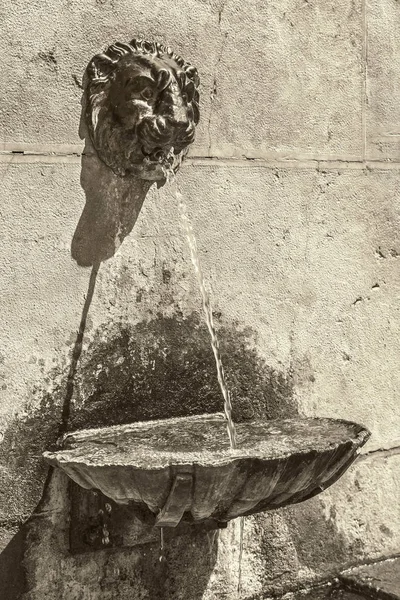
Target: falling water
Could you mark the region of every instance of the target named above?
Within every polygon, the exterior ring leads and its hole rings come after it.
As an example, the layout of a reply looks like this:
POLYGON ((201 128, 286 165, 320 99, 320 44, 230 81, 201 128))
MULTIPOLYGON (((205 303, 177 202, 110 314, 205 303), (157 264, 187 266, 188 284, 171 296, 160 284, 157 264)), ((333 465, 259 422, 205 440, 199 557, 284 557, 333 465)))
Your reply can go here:
MULTIPOLYGON (((216 364, 219 385, 224 399, 224 412, 227 423, 227 429, 231 448, 236 449, 236 430, 232 418, 232 406, 229 391, 227 387, 224 370, 221 358, 218 339, 214 323, 212 309, 209 294, 206 288, 203 274, 200 263, 196 240, 190 219, 189 218, 186 205, 175 181, 175 195, 178 203, 179 209, 190 251, 191 259, 202 296, 202 304, 207 326, 211 337, 211 344, 216 364)), ((166 171, 167 182, 174 181, 174 174, 172 169, 166 171)))
POLYGON ((244 517, 242 516, 239 520, 239 529, 240 527, 239 536, 239 550, 238 573, 238 587, 237 585, 238 598, 240 598, 242 589, 242 567, 243 549, 243 545, 244 523, 244 517))
POLYGON ((160 527, 160 540, 159 557, 159 561, 162 565, 163 564, 166 562, 165 552, 164 537, 164 528, 162 527, 160 527))
POLYGON ((218 380, 224 400, 224 411, 227 422, 227 427, 231 448, 236 448, 236 433, 234 424, 232 418, 232 408, 230 394, 227 388, 225 376, 219 348, 219 343, 214 324, 211 304, 209 294, 205 286, 204 278, 199 259, 196 240, 190 220, 187 213, 187 208, 183 200, 181 193, 176 188, 176 195, 190 250, 191 258, 195 271, 202 297, 202 304, 207 326, 210 334, 212 348, 216 363, 218 380))

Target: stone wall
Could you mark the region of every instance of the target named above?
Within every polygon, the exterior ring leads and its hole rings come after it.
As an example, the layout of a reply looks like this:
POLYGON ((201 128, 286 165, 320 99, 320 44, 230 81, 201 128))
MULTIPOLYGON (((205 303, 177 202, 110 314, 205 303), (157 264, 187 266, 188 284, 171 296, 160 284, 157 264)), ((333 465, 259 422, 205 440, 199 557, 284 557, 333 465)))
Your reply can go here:
POLYGON ((1 207, 0 242, 2 334, 0 344, 0 586, 5 600, 28 600, 191 599, 257 599, 330 578, 344 566, 397 553, 400 547, 400 405, 398 400, 400 348, 399 201, 400 7, 396 0, 272 0, 224 0, 153 1, 105 0, 3 0, 0 12, 3 26, 0 115, 0 173, 1 207), (171 186, 138 191, 108 172, 79 136, 83 71, 91 57, 114 40, 155 39, 171 46, 198 67, 201 77, 201 124, 190 156, 177 178, 193 222, 203 265, 210 287, 237 419, 300 415, 338 417, 361 422, 373 432, 362 456, 340 481, 321 495, 298 506, 248 518, 245 522, 240 595, 238 591, 239 523, 220 533, 199 531, 174 538, 168 545, 166 566, 158 563, 158 543, 73 556, 69 552, 69 485, 61 474, 49 474, 40 456, 63 429, 220 410, 221 402, 198 293, 171 186), (120 196, 127 200, 126 239, 115 249, 113 211, 120 196), (147 195, 135 225, 135 201, 147 195), (98 271, 84 265, 106 256, 98 271))

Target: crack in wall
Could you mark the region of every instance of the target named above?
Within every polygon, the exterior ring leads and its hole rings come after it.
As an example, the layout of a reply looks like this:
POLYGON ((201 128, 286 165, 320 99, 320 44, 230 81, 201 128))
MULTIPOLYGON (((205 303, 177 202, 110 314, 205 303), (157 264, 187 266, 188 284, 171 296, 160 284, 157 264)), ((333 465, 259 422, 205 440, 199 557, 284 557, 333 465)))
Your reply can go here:
MULTIPOLYGON (((211 124, 213 112, 213 105, 217 96, 218 91, 217 76, 219 65, 222 59, 225 42, 228 36, 228 32, 225 32, 222 40, 221 44, 214 67, 213 72, 213 77, 212 88, 210 94, 211 103, 210 105, 207 130, 208 138, 208 149, 211 154, 212 143, 211 136, 211 124)), ((226 7, 228 0, 223 0, 218 10, 218 24, 221 35, 222 31, 221 25, 223 13, 226 7)))
POLYGON ((362 454, 358 457, 357 462, 359 462, 364 460, 372 456, 383 457, 385 458, 388 457, 394 456, 400 454, 400 446, 396 446, 386 449, 380 448, 369 451, 362 454))
POLYGON ((362 27, 363 31, 362 48, 362 89, 361 112, 361 132, 362 138, 361 142, 362 146, 362 158, 365 162, 367 158, 367 133, 366 116, 368 100, 367 97, 367 74, 368 44, 367 17, 367 5, 366 0, 362 0, 362 27))

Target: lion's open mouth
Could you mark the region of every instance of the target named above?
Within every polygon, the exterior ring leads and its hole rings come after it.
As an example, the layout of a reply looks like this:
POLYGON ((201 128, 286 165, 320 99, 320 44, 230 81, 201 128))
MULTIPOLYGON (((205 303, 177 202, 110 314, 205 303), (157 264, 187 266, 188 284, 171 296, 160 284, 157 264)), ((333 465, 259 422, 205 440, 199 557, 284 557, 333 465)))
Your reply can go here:
POLYGON ((144 162, 148 165, 154 165, 158 164, 167 167, 173 165, 174 161, 174 154, 173 147, 167 149, 157 148, 150 152, 146 152, 146 148, 142 147, 142 152, 144 156, 144 162))

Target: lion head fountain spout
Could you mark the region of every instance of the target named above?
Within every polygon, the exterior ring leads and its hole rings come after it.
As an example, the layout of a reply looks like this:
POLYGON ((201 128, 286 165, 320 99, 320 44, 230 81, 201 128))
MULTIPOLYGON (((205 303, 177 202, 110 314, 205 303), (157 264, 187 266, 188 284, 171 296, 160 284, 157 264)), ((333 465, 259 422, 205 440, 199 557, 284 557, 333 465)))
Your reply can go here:
POLYGON ((194 139, 196 126, 199 121, 199 77, 196 69, 171 50, 160 44, 137 40, 133 40, 129 43, 114 43, 104 53, 96 55, 89 64, 87 71, 86 119, 91 140, 100 159, 119 176, 133 176, 152 181, 164 180, 168 171, 176 172, 194 139))

